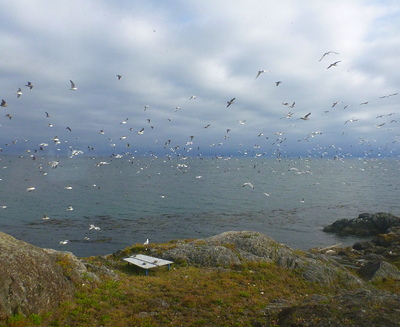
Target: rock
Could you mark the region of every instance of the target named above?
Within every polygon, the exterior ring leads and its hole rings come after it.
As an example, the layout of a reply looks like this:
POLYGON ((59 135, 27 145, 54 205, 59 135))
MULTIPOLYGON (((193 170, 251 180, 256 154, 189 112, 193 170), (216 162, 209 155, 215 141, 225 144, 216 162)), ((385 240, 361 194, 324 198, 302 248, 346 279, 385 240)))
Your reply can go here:
POLYGON ((162 254, 162 258, 176 262, 184 262, 201 266, 223 266, 236 265, 246 261, 255 261, 272 262, 280 266, 297 272, 303 276, 307 281, 326 283, 333 283, 339 281, 344 285, 359 286, 363 284, 362 280, 351 274, 342 266, 335 261, 322 254, 314 254, 306 252, 302 253, 297 252, 285 245, 277 242, 265 235, 257 232, 243 231, 239 232, 231 231, 204 239, 194 241, 167 251, 162 254))
POLYGON ((372 242, 368 241, 364 241, 362 242, 358 242, 353 245, 353 249, 356 250, 360 251, 363 250, 370 249, 374 248, 374 244, 372 242))
POLYGON ((382 279, 386 279, 388 278, 400 280, 400 271, 393 265, 385 261, 372 261, 368 262, 357 270, 357 274, 367 281, 374 281, 382 279))
POLYGON ((389 213, 381 213, 383 212, 374 214, 368 213, 364 213, 360 214, 357 218, 353 219, 341 219, 336 221, 330 225, 323 228, 323 231, 337 233, 343 236, 347 235, 366 236, 371 236, 386 232, 390 228, 394 226, 400 226, 400 218, 389 213))
POLYGON ((400 304, 400 295, 382 291, 363 289, 364 288, 353 291, 343 291, 338 294, 328 299, 326 297, 314 296, 307 297, 302 301, 295 303, 270 304, 265 311, 267 321, 267 325, 282 326, 304 326, 315 327, 348 326, 372 326, 376 327, 399 326, 400 304))
POLYGON ((4 233, 0 233, 0 316, 8 316, 19 313, 25 315, 49 311, 57 307, 60 302, 71 299, 75 289, 73 283, 66 277, 62 268, 49 253, 40 248, 16 239, 4 233))

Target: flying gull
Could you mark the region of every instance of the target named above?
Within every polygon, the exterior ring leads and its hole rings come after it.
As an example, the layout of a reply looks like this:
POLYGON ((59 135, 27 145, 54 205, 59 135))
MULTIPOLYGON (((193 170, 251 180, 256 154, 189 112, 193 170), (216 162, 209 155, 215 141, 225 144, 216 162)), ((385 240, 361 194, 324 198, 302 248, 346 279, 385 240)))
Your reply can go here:
POLYGON ((17 98, 18 98, 23 94, 21 88, 19 88, 17 92, 14 94, 17 94, 17 98))
POLYGON ((337 61, 333 63, 328 66, 327 69, 328 69, 334 66, 337 66, 338 63, 342 61, 337 61))
POLYGON ((27 85, 24 86, 31 88, 30 89, 34 88, 33 87, 32 83, 28 81, 27 84, 27 85))
POLYGON ((1 105, 0 106, 5 107, 7 107, 7 104, 5 100, 3 99, 2 98, 1 105))
POLYGON ((227 107, 228 107, 233 104, 233 103, 235 100, 235 98, 233 98, 229 101, 227 101, 227 107))
POLYGON ((120 80, 122 76, 123 75, 118 75, 117 73, 116 77, 117 75, 118 80, 120 80))
POLYGON ((265 73, 269 71, 267 70, 259 70, 257 76, 254 78, 256 79, 263 73, 265 73))
POLYGON ((254 188, 253 184, 249 182, 245 182, 242 186, 242 187, 249 186, 253 189, 254 189, 254 188))
POLYGON ((72 80, 70 80, 71 86, 70 90, 76 91, 77 89, 76 85, 75 84, 72 80))
POLYGON ((326 56, 330 54, 337 54, 338 56, 339 53, 331 51, 327 51, 329 52, 324 53, 320 60, 318 61, 320 61, 326 56))
POLYGON ((300 117, 300 119, 304 120, 308 120, 308 117, 312 114, 310 113, 306 114, 304 117, 300 117))

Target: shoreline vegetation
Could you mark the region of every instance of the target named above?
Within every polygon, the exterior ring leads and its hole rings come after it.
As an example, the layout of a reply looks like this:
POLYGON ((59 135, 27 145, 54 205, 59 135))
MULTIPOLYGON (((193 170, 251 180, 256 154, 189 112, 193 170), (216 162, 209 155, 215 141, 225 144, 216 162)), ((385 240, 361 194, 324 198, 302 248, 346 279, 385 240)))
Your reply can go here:
POLYGON ((326 227, 324 231, 345 234, 369 235, 373 238, 342 249, 339 244, 324 248, 314 248, 307 251, 294 250, 261 233, 250 231, 230 231, 204 239, 186 240, 174 240, 164 243, 136 244, 109 255, 78 258, 71 253, 39 248, 0 232, 0 286, 0 326, 245 326, 399 326, 400 300, 400 218, 386 213, 371 214, 361 214, 355 219, 337 221, 326 227), (144 269, 126 263, 122 259, 135 254, 144 254, 173 261, 171 268, 161 267, 150 269, 147 277, 144 269))

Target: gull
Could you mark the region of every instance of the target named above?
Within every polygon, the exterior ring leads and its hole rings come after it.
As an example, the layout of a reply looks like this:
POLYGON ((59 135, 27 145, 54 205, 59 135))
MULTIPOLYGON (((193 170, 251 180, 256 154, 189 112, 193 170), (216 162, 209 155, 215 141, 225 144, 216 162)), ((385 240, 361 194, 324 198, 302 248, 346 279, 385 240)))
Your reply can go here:
POLYGON ((2 107, 7 107, 7 103, 6 102, 3 98, 0 105, 2 107))
POLYGON ((233 104, 233 103, 235 100, 235 98, 233 98, 229 101, 227 101, 227 107, 228 107, 233 104))
POLYGON ((142 244, 144 245, 148 245, 149 243, 149 239, 145 239, 147 240, 142 244))
POLYGON ((344 123, 347 124, 347 122, 354 122, 359 120, 357 119, 355 119, 353 118, 348 120, 344 123))
POLYGON ((138 134, 143 134, 144 132, 144 128, 142 128, 139 132, 138 130, 138 134))
POLYGON ((270 72, 267 70, 259 70, 257 75, 255 79, 257 78, 263 73, 270 72))
POLYGON ((31 88, 30 89, 34 88, 33 87, 32 83, 28 81, 27 84, 27 85, 24 86, 31 88))
POLYGON ((72 80, 70 80, 71 86, 70 90, 76 91, 77 89, 77 88, 72 80))
POLYGON ((116 77, 117 75, 118 80, 120 80, 122 76, 123 75, 118 75, 117 73, 116 77))
POLYGON ((326 56, 330 54, 337 54, 338 56, 339 53, 331 51, 327 51, 329 52, 324 53, 320 60, 318 61, 320 61, 326 56))
POLYGON ((254 188, 253 184, 249 182, 245 182, 242 186, 242 187, 249 186, 253 189, 254 189, 254 188))
POLYGON ((276 83, 276 86, 280 86, 278 85, 282 83, 281 81, 278 81, 274 83, 276 83))
POLYGON ((196 96, 194 95, 192 95, 189 100, 196 99, 196 96))
POLYGON ((338 63, 342 61, 337 61, 333 63, 328 66, 327 69, 328 69, 334 66, 337 66, 338 63))
POLYGON ((289 106, 289 108, 294 108, 295 104, 295 102, 293 102, 292 105, 289 106))
POLYGON ((266 196, 269 197, 271 195, 268 193, 262 193, 266 196))
POLYGON ((19 88, 17 92, 14 94, 17 94, 17 98, 18 98, 23 94, 21 88, 19 88))
POLYGON ((61 245, 65 245, 70 241, 68 240, 62 240, 64 241, 60 241, 59 244, 61 245))
POLYGON ((308 120, 308 117, 312 114, 310 113, 309 113, 303 117, 300 117, 300 119, 304 120, 308 120))
POLYGON ((122 124, 126 124, 128 119, 130 118, 127 118, 123 121, 119 123, 122 124))
POLYGON ((35 190, 35 187, 31 186, 33 187, 28 187, 26 190, 26 191, 31 192, 35 190))
POLYGON ((74 210, 72 206, 73 205, 69 205, 67 209, 65 210, 69 211, 73 211, 74 210))
POLYGON ((146 105, 144 107, 144 111, 146 111, 149 107, 150 106, 146 105))
POLYGON ((65 186, 64 189, 68 190, 72 190, 74 188, 70 186, 65 186))
POLYGON ((91 229, 97 230, 101 230, 99 229, 101 228, 96 226, 92 224, 89 226, 89 230, 93 230, 91 229))
POLYGON ((241 125, 245 124, 246 120, 240 121, 242 120, 238 120, 239 124, 243 124, 241 125))
POLYGON ((72 131, 70 127, 66 127, 66 129, 67 129, 71 132, 72 131))
POLYGON ((52 161, 47 164, 51 165, 51 168, 54 169, 58 167, 59 161, 52 161))
POLYGON ((182 108, 178 106, 176 107, 175 108, 175 112, 176 112, 182 108))
POLYGON ((43 215, 42 219, 45 220, 51 219, 46 215, 43 215))
POLYGON ((210 127, 210 124, 207 124, 207 125, 203 127, 206 128, 210 127))
POLYGON ((49 118, 50 117, 49 113, 45 111, 46 117, 49 118))

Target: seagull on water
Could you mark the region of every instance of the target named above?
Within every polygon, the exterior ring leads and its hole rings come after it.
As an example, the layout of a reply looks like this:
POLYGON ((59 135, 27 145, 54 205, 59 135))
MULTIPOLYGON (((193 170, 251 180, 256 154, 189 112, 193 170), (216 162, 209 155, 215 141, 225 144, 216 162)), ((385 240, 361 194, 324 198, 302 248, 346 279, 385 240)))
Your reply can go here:
POLYGON ((43 215, 42 219, 45 220, 49 220, 50 219, 47 215, 43 215))
POLYGON ((227 107, 228 107, 233 104, 233 103, 235 100, 235 98, 233 98, 229 101, 227 101, 227 107))
POLYGON ((33 187, 28 187, 26 190, 26 191, 31 192, 35 190, 35 187, 31 186, 33 187))
POLYGON ((69 240, 64 240, 59 242, 60 245, 64 245, 68 244, 69 240))
POLYGON ((76 85, 75 84, 72 80, 70 80, 71 86, 70 90, 76 91, 77 89, 76 85))

